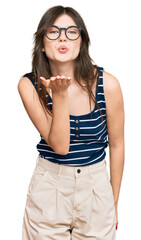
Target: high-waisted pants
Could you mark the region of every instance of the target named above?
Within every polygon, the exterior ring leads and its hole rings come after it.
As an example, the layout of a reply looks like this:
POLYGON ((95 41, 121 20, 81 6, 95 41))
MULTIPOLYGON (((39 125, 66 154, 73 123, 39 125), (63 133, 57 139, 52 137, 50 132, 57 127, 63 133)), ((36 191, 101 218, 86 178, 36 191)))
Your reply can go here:
POLYGON ((31 178, 28 188, 26 202, 23 219, 22 232, 22 240, 85 240, 89 239, 98 240, 116 240, 116 217, 113 193, 106 164, 106 159, 88 166, 75 167, 54 163, 38 156, 37 158, 36 165, 31 178))

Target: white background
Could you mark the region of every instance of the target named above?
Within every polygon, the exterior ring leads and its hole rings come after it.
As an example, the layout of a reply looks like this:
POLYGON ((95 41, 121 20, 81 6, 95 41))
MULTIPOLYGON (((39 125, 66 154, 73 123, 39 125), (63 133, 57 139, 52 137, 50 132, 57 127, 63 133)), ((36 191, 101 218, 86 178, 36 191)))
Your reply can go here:
MULTIPOLYGON (((0 112, 1 112, 0 137, 1 154, 0 165, 0 229, 0 233, 1 239, 6 240, 12 239, 17 240, 21 239, 22 220, 23 216, 27 189, 35 164, 38 154, 36 146, 40 139, 39 134, 29 118, 24 108, 17 89, 17 85, 20 78, 23 74, 31 71, 31 53, 33 45, 33 34, 36 30, 39 22, 42 16, 48 8, 57 5, 70 6, 76 9, 81 15, 87 27, 91 39, 90 54, 96 64, 103 66, 106 71, 114 75, 119 81, 122 91, 124 99, 125 117, 125 164, 118 206, 119 226, 117 231, 117 240, 129 239, 139 239, 140 233, 141 196, 140 192, 141 172, 141 158, 140 154, 141 144, 140 137, 141 133, 140 120, 140 105, 141 85, 140 81, 141 47, 141 37, 140 32, 141 26, 140 1, 120 0, 116 1, 112 0, 107 0, 79 1, 73 0, 63 1, 53 0, 49 1, 45 0, 35 1, 30 0, 18 1, 14 0, 12 1, 4 1, 2 6, 0 6, 0 28, 1 34, 0 41, 1 73, 0 112)), ((107 163, 109 164, 109 151, 107 148, 107 163)))

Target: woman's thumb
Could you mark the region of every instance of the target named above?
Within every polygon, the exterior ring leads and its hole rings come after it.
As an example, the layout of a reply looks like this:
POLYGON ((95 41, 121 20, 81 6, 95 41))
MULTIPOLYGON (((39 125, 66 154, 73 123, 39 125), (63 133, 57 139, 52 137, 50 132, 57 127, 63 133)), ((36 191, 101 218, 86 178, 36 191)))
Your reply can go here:
POLYGON ((40 77, 40 79, 42 83, 45 87, 48 87, 50 80, 51 79, 47 79, 47 81, 44 77, 40 77))

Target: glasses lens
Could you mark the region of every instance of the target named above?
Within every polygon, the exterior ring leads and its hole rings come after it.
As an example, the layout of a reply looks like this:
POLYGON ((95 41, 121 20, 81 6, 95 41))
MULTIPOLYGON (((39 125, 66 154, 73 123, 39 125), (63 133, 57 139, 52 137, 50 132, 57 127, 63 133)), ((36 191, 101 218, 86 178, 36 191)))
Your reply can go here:
POLYGON ((74 40, 78 38, 80 34, 80 32, 78 28, 76 27, 70 27, 67 31, 66 33, 68 38, 71 40, 74 40))
POLYGON ((58 39, 59 34, 59 30, 55 27, 50 27, 46 32, 48 38, 52 40, 56 39, 57 37, 58 39))

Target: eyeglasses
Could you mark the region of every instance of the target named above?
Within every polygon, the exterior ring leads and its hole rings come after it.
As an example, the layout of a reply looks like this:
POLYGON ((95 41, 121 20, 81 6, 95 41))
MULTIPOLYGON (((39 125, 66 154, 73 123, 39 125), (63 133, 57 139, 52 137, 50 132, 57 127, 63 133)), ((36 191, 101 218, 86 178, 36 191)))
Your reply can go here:
POLYGON ((67 28, 60 28, 54 25, 52 26, 45 31, 45 34, 47 38, 51 40, 55 40, 59 38, 61 34, 61 31, 64 30, 65 30, 65 34, 68 39, 73 41, 78 39, 80 36, 81 32, 81 28, 76 26, 71 26, 67 28))

